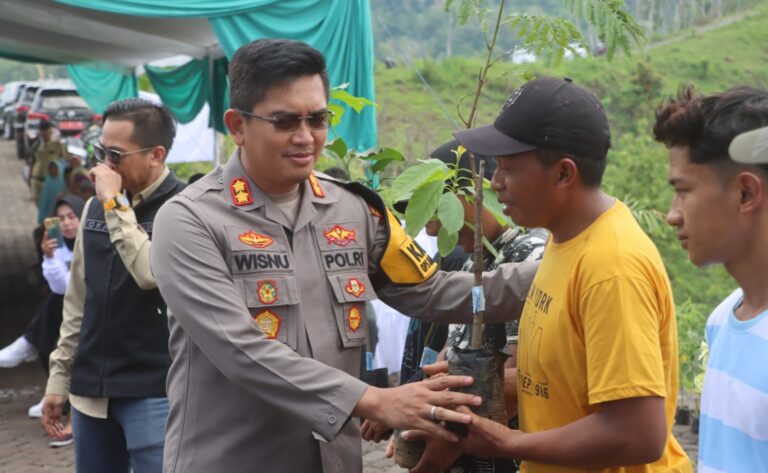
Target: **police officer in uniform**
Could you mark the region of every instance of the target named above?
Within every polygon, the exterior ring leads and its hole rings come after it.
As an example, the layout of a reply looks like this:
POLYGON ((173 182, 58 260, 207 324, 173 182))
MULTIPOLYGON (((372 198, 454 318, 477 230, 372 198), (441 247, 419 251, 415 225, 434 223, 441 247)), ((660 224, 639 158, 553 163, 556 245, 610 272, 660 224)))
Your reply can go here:
POLYGON ((30 168, 29 183, 34 203, 38 205, 50 163, 58 159, 67 159, 67 153, 66 145, 62 142, 53 138, 53 124, 47 120, 43 120, 40 126, 40 136, 38 141, 32 145, 30 152, 30 168))
MULTIPOLYGON (((358 472, 362 470, 359 417, 371 418, 391 427, 423 429, 448 439, 457 439, 437 422, 444 420, 466 422, 466 417, 443 406, 478 403, 479 398, 442 390, 469 382, 465 377, 449 376, 389 389, 372 388, 356 378, 367 331, 365 302, 378 297, 397 310, 430 320, 470 322, 472 274, 439 272, 430 257, 410 238, 374 192, 312 172, 327 136, 329 83, 322 54, 303 43, 286 40, 256 40, 237 50, 230 64, 231 107, 223 117, 239 150, 225 163, 169 201, 158 213, 151 255, 153 273, 169 310, 171 364, 168 381, 169 412, 164 463, 164 473, 228 472, 358 472)), ((486 309, 490 321, 518 316, 537 264, 506 265, 485 277, 486 309)))

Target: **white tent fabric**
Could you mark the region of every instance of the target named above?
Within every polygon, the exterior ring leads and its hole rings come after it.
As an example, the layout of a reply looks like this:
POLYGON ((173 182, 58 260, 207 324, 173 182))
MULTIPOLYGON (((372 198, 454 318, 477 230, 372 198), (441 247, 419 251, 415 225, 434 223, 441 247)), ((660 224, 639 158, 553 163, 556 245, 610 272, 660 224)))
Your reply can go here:
POLYGON ((67 63, 84 63, 107 61, 128 68, 182 54, 197 58, 223 56, 217 40, 206 19, 184 19, 152 18, 113 14, 92 10, 80 9, 57 3, 52 0, 0 0, 0 51, 21 56, 31 56, 49 61, 67 63))
MULTIPOLYGON (((211 161, 215 159, 215 133, 213 129, 209 127, 209 107, 206 103, 200 112, 192 122, 185 124, 177 124, 177 128, 176 135, 169 154, 166 160, 167 163, 173 163, 203 161, 211 161)), ((138 92, 140 97, 157 103, 161 103, 159 96, 155 94, 142 91, 138 92)))

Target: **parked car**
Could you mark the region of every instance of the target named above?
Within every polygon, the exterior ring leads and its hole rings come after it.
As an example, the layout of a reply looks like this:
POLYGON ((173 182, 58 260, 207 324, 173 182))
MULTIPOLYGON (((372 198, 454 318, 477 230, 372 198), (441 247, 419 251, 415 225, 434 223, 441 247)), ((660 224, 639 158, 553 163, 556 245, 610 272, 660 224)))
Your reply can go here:
POLYGON ((22 89, 25 84, 23 81, 14 81, 6 84, 2 94, 0 96, 0 130, 5 138, 11 140, 14 135, 13 124, 14 106, 22 89))
POLYGON ((101 116, 91 109, 73 86, 55 84, 57 85, 43 85, 38 89, 30 106, 24 128, 24 134, 28 144, 38 138, 40 125, 43 120, 53 122, 62 137, 79 136, 92 122, 101 122, 101 116))
POLYGON ((26 154, 26 139, 24 135, 24 127, 29 109, 36 93, 40 86, 38 83, 28 83, 23 86, 19 92, 19 96, 14 104, 13 121, 13 129, 17 150, 17 157, 22 160, 26 154))

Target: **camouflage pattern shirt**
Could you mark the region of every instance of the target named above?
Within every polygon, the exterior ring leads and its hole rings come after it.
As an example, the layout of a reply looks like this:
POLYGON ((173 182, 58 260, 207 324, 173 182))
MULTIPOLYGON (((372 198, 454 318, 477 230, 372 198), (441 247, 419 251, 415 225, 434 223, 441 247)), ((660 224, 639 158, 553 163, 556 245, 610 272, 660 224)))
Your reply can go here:
MULTIPOLYGON (((520 227, 511 227, 504 231, 492 244, 499 255, 495 257, 486 249, 484 253, 484 271, 494 270, 504 263, 534 261, 542 258, 549 233, 543 229, 528 229, 520 227)), ((507 345, 517 343, 519 320, 505 323, 487 324, 485 328, 484 339, 486 346, 492 350, 499 350, 506 352, 507 345)), ((451 324, 449 329, 448 344, 449 353, 456 347, 463 349, 468 347, 471 337, 471 326, 462 324, 451 324)), ((474 268, 474 262, 471 254, 463 264, 462 271, 472 272, 474 268)))

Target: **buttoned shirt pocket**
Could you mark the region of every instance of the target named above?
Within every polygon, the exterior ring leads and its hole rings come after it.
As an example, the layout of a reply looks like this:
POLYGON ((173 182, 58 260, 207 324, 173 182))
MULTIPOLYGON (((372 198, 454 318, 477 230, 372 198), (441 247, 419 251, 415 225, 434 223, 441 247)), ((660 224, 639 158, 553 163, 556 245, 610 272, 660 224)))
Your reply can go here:
POLYGON ((279 340, 296 351, 298 344, 299 322, 299 305, 300 299, 296 280, 294 276, 282 275, 259 275, 259 277, 251 277, 239 280, 239 284, 242 288, 247 306, 255 324, 262 330, 267 338, 279 340))
POLYGON ((366 318, 366 302, 375 299, 376 295, 368 277, 365 273, 327 274, 328 281, 334 295, 334 305, 335 318, 339 331, 343 347, 356 347, 364 345, 368 331, 368 322, 366 318))

